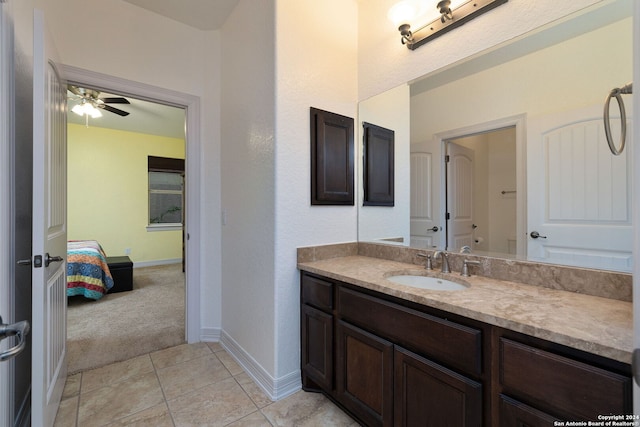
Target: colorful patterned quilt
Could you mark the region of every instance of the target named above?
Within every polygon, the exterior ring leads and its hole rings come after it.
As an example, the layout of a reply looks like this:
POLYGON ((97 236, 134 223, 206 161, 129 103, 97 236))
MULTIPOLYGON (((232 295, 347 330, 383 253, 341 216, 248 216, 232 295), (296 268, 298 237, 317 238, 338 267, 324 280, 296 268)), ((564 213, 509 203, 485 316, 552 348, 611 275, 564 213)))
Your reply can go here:
POLYGON ((80 295, 93 300, 98 300, 113 287, 113 279, 108 267, 105 253, 101 246, 97 241, 91 240, 83 241, 68 241, 68 248, 67 271, 67 296, 73 296, 80 295))

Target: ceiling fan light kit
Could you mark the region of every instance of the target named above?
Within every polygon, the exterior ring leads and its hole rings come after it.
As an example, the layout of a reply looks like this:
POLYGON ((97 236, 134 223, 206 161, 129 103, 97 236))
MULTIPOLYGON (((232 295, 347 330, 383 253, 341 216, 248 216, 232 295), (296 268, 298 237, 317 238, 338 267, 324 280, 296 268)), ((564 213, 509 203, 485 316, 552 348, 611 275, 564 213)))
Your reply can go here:
POLYGON ((96 90, 83 88, 69 84, 68 89, 71 94, 68 99, 79 103, 73 107, 71 111, 81 116, 85 116, 88 123, 88 117, 97 118, 102 117, 101 109, 118 115, 124 117, 129 115, 129 112, 113 107, 107 104, 131 104, 126 98, 120 97, 108 97, 100 98, 100 92, 96 90))
POLYGON ((85 115, 93 118, 97 118, 102 117, 101 111, 89 102, 82 100, 81 103, 74 106, 71 111, 81 116, 85 115))

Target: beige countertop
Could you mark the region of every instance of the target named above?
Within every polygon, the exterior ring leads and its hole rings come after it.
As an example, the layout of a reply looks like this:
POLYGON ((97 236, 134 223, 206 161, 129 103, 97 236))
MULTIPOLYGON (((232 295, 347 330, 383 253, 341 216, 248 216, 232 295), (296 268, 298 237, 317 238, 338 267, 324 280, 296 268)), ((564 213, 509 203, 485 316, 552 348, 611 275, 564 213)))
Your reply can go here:
POLYGON ((632 343, 632 303, 616 300, 506 281, 501 281, 479 276, 461 277, 458 271, 443 275, 437 268, 429 272, 419 266, 381 259, 361 256, 346 256, 318 261, 298 263, 299 269, 442 310, 609 358, 627 363, 631 363, 632 343), (432 275, 468 285, 467 289, 459 291, 438 291, 419 289, 394 283, 384 278, 394 274, 411 272, 432 275))

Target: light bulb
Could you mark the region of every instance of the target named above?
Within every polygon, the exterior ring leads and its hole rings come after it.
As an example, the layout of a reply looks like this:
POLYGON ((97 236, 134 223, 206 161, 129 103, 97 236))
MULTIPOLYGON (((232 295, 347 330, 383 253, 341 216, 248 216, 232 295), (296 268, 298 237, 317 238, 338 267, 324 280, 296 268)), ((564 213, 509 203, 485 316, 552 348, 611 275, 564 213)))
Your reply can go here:
POLYGON ((398 27, 403 24, 406 24, 416 17, 417 9, 414 2, 410 0, 404 0, 397 3, 390 8, 388 12, 387 16, 391 22, 393 22, 396 27, 398 27))
POLYGON ((84 110, 83 105, 85 104, 76 104, 72 109, 71 111, 80 116, 84 115, 84 110))
POLYGON ((98 118, 103 116, 99 108, 97 108, 89 102, 83 101, 82 103, 74 106, 71 111, 81 116, 85 115, 94 118, 98 118))

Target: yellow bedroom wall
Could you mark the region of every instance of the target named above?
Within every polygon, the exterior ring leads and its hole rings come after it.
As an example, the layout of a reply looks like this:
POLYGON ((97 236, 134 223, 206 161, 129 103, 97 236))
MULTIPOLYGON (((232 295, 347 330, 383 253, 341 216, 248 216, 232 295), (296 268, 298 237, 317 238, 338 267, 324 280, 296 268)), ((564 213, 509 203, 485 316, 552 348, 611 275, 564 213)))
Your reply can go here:
POLYGON ((68 124, 68 239, 73 240, 98 240, 108 256, 125 255, 125 250, 129 247, 131 260, 135 263, 153 264, 182 259, 182 234, 181 230, 148 232, 148 192, 147 155, 185 159, 185 140, 97 127, 74 124, 68 124))

